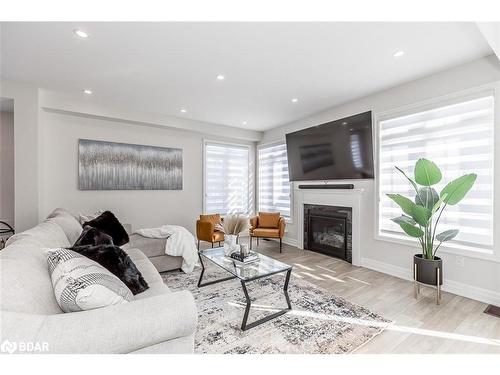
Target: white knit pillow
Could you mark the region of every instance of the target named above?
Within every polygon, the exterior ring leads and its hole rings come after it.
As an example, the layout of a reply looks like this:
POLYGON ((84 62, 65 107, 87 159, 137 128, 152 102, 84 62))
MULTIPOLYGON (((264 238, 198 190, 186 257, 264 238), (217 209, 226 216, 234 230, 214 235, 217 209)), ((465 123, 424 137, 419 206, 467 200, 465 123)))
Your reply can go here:
POLYGON ((123 282, 110 272, 96 262, 71 250, 60 248, 46 250, 48 266, 56 299, 61 309, 65 312, 72 312, 95 309, 111 305, 129 302, 133 299, 133 294, 123 282))

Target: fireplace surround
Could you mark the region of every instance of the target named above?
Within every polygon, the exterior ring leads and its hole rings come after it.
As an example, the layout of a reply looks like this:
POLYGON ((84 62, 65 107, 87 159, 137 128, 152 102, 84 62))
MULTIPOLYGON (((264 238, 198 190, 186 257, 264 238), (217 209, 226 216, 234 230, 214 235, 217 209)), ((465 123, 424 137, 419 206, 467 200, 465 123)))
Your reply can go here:
POLYGON ((338 258, 346 261, 352 264, 352 208, 347 207, 311 204, 304 204, 303 223, 304 232, 303 237, 303 248, 309 250, 318 252, 338 258))
POLYGON ((295 203, 295 207, 297 215, 297 223, 295 224, 297 231, 297 241, 295 246, 304 249, 304 205, 322 205, 338 207, 347 207, 352 209, 352 216, 351 220, 352 224, 352 265, 357 266, 361 266, 362 260, 360 241, 362 225, 360 215, 362 198, 365 188, 356 188, 347 190, 325 189, 316 189, 312 190, 306 189, 299 189, 296 185, 293 192, 295 203))

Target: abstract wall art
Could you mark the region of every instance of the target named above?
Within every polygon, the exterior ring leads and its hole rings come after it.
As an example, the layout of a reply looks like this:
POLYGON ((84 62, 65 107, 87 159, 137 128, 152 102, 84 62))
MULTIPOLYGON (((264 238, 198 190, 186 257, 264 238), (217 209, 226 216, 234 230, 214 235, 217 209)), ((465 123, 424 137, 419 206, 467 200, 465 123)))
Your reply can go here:
POLYGON ((182 149, 118 143, 83 139, 79 139, 78 147, 79 155, 79 190, 182 190, 182 184, 183 180, 182 149))

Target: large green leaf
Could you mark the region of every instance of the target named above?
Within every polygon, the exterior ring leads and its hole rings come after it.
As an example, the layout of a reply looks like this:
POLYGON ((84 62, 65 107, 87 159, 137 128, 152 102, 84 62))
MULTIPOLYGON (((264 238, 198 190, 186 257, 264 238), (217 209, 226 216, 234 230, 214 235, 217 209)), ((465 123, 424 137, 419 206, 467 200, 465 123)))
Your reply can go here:
POLYGON ((443 232, 436 235, 436 239, 441 242, 443 242, 451 240, 456 237, 459 232, 459 230, 453 229, 451 230, 447 230, 443 232))
POLYGON ((423 237, 424 233, 421 229, 410 224, 404 223, 399 223, 400 227, 403 229, 406 234, 412 237, 418 238, 423 237))
POLYGON ((400 206, 402 208, 403 212, 410 216, 412 216, 413 208, 416 204, 409 199, 399 194, 387 194, 387 196, 400 206))
POLYGON ((429 160, 421 158, 416 162, 414 173, 415 177, 415 181, 419 184, 425 186, 429 186, 434 185, 440 182, 442 178, 442 175, 440 170, 435 163, 429 160))
POLYGON ((412 213, 411 216, 419 225, 423 226, 427 226, 430 218, 432 214, 430 210, 422 206, 418 205, 414 205, 412 209, 412 213))
POLYGON ((415 190, 416 192, 418 189, 418 187, 416 183, 400 168, 396 166, 395 168, 401 173, 402 173, 405 178, 407 178, 410 183, 411 183, 415 190))
POLYGON ((447 194, 443 194, 439 199, 434 205, 432 209, 431 208, 431 213, 432 215, 439 209, 441 205, 444 201, 445 198, 446 200, 447 194))
POLYGON ((417 194, 415 198, 415 202, 416 204, 424 207, 430 210, 432 210, 434 206, 439 200, 440 199, 439 195, 435 189, 431 187, 423 187, 419 189, 417 194))
POLYGON ((445 196, 446 197, 442 200, 446 203, 450 205, 454 205, 460 202, 471 188, 474 184, 477 177, 477 174, 467 174, 456 179, 447 184, 441 192, 441 197, 445 196))
POLYGON ((391 219, 394 222, 398 224, 404 223, 412 225, 415 225, 416 223, 412 218, 405 215, 401 215, 401 216, 391 219))

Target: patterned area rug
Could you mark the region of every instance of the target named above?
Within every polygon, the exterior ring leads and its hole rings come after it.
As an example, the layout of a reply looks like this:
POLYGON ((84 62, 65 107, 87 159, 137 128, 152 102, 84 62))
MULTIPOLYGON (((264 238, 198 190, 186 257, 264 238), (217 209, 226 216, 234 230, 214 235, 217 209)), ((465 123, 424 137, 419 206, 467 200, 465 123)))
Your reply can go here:
MULTIPOLYGON (((185 274, 179 271, 161 274, 164 280, 171 290, 190 290, 195 297, 199 313, 199 321, 195 341, 195 352, 215 354, 222 353, 285 353, 318 354, 350 353, 381 332, 391 322, 378 315, 336 296, 306 281, 296 278, 292 274, 289 285, 289 294, 293 311, 244 332, 240 329, 245 307, 245 298, 239 280, 230 280, 200 288, 196 287, 201 268, 197 268, 192 274, 185 274)), ((248 322, 264 316, 286 306, 283 290, 285 273, 247 283, 247 288, 253 302, 248 322)), ((212 264, 207 264, 203 282, 229 275, 212 264)))

